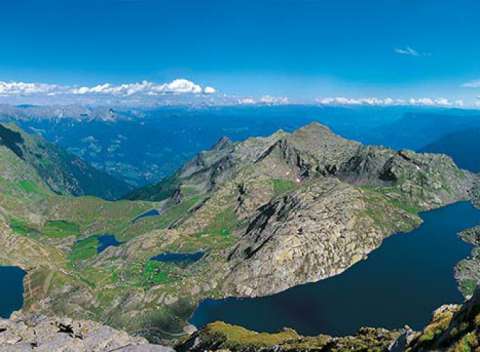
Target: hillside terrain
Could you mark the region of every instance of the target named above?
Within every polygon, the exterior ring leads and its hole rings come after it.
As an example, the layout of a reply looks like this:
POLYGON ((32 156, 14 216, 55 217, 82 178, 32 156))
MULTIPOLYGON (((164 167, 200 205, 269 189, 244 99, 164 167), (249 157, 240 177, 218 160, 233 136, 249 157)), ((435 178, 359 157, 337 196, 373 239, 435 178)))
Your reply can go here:
POLYGON ((2 146, 0 213, 0 247, 7 249, 0 254, 0 263, 18 266, 26 271, 24 312, 94 320, 144 336, 153 341, 178 338, 191 329, 186 322, 200 299, 232 296, 261 296, 276 293, 293 286, 337 275, 364 258, 382 243, 384 238, 397 232, 408 232, 421 223, 418 213, 462 200, 470 200, 478 180, 476 175, 458 168, 450 157, 364 145, 342 138, 317 122, 290 133, 279 131, 267 137, 251 138, 237 143, 223 137, 211 150, 202 152, 165 181, 130 194, 127 200, 111 202, 92 197, 75 197, 55 193, 45 177, 14 146, 2 146), (114 235, 119 243, 100 249, 104 234, 114 235))
POLYGON ((35 189, 42 186, 34 180, 27 180, 28 176, 36 174, 49 189, 58 194, 79 196, 80 195, 93 195, 108 199, 118 198, 127 192, 131 187, 125 183, 94 168, 79 158, 47 142, 40 137, 27 134, 13 125, 0 125, 0 145, 2 149, 0 156, 2 159, 0 172, 3 177, 11 179, 15 176, 18 180, 19 186, 28 189, 35 189))

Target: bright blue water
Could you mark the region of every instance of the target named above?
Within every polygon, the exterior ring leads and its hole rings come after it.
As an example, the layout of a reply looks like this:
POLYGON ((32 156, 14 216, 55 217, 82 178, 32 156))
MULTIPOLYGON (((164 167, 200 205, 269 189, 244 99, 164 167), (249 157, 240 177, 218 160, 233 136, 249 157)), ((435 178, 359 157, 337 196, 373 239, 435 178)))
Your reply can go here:
POLYGON ((0 318, 10 318, 11 313, 21 308, 23 304, 23 280, 26 273, 18 267, 10 267, 0 266, 0 285, 1 289, 0 310, 0 318))
POLYGON ((303 334, 310 335, 322 333, 341 335, 354 333, 360 326, 371 326, 391 328, 399 328, 407 324, 416 329, 421 328, 429 319, 433 310, 446 303, 459 303, 463 301, 453 276, 453 268, 458 261, 468 256, 471 250, 470 246, 458 238, 457 233, 466 228, 480 224, 480 212, 468 203, 460 203, 422 214, 424 222, 421 227, 408 234, 397 234, 386 239, 381 247, 370 254, 368 259, 355 265, 341 275, 315 283, 298 286, 269 297, 246 299, 207 300, 202 302, 191 318, 191 322, 198 327, 213 321, 220 320, 260 331, 277 331, 283 327, 291 327, 303 334))
POLYGON ((102 252, 106 249, 111 246, 117 246, 121 244, 122 242, 117 241, 114 235, 106 234, 105 234, 97 237, 97 238, 99 242, 97 249, 97 253, 101 253, 102 252))
POLYGON ((199 260, 206 254, 202 251, 187 253, 179 253, 167 252, 151 258, 153 260, 154 260, 166 263, 174 263, 191 264, 199 260))
POLYGON ((159 211, 155 209, 152 209, 148 211, 141 214, 132 220, 133 224, 134 223, 143 218, 148 217, 156 216, 160 215, 160 213, 159 211))

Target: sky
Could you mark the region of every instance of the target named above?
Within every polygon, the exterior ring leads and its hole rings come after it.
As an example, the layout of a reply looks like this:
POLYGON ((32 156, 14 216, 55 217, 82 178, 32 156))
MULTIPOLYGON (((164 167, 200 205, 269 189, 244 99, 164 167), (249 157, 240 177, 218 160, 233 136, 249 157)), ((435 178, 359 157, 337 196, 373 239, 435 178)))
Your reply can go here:
POLYGON ((418 102, 474 106, 480 93, 480 20, 480 2, 475 0, 180 0, 17 0, 0 2, 0 96, 13 101, 42 96, 50 102, 68 97, 155 97, 174 94, 200 95, 212 100, 228 97, 240 103, 266 101, 274 103, 297 102, 367 103, 418 102))

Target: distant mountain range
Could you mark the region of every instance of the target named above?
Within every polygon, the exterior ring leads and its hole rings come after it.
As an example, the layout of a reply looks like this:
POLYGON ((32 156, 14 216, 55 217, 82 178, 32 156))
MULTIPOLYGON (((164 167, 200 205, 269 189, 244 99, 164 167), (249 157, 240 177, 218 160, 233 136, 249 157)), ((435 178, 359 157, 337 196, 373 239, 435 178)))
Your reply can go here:
POLYGON ((337 107, 305 105, 278 106, 216 107, 193 108, 184 106, 143 109, 133 109, 125 107, 92 107, 76 105, 60 106, 39 106, 25 105, 14 107, 3 104, 0 108, 0 120, 15 122, 28 132, 39 134, 51 142, 57 144, 103 171, 134 186, 142 186, 154 183, 171 174, 201 150, 208 148, 224 135, 235 141, 240 141, 252 136, 266 136, 280 129, 291 131, 311 122, 316 121, 330 126, 334 132, 363 143, 383 145, 397 149, 402 148, 418 150, 448 134, 480 125, 480 115, 478 111, 451 109, 435 109, 408 107, 337 107))

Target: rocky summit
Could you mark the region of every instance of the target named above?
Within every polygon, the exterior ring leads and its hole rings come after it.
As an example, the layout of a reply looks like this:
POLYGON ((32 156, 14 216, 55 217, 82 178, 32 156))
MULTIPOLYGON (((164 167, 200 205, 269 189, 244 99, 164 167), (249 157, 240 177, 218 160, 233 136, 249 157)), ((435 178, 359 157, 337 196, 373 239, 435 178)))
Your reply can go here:
POLYGON ((200 153, 175 173, 160 183, 132 192, 124 200, 109 202, 93 197, 78 197, 54 192, 40 170, 31 166, 15 147, 16 141, 0 147, 3 156, 0 184, 0 244, 9 250, 0 253, 1 263, 18 266, 26 271, 23 313, 99 321, 153 341, 170 341, 186 334, 188 319, 201 299, 234 296, 260 296, 272 294, 300 284, 316 281, 336 275, 363 259, 390 234, 410 231, 422 222, 417 213, 463 200, 471 200, 478 192, 478 177, 470 172, 459 169, 448 155, 422 154, 406 150, 397 151, 379 146, 368 146, 342 138, 317 122, 290 133, 279 131, 267 137, 251 138, 237 143, 224 137, 209 150, 200 153), (118 244, 99 250, 102 234, 114 234, 118 244), (201 253, 195 260, 157 260, 160 254, 186 259, 191 253, 201 253), (28 173, 8 172, 27 169, 28 173), (25 180, 18 175, 28 175, 25 180))

